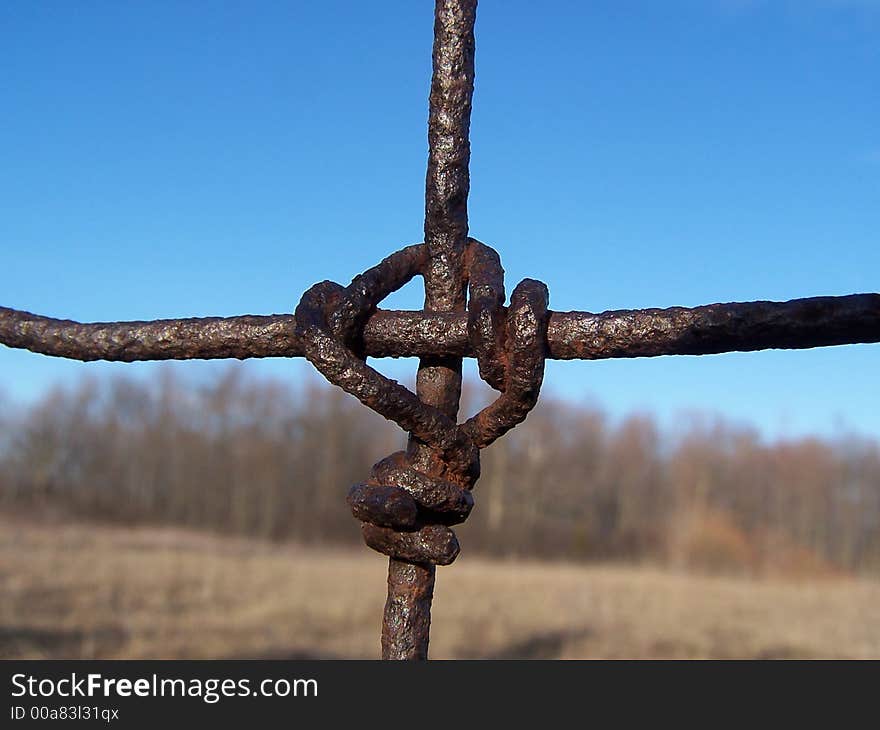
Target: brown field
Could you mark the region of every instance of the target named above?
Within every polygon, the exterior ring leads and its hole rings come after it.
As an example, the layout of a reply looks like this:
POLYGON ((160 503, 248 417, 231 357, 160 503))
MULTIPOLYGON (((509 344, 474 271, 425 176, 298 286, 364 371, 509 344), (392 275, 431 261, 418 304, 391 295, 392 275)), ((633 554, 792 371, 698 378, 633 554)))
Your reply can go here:
MULTIPOLYGON (((43 525, 0 519, 0 658, 375 658, 384 592, 385 560, 365 550, 326 550, 221 538, 177 530, 43 525)), ((880 657, 880 583, 838 576, 797 582, 695 576, 647 568, 488 561, 464 554, 454 566, 439 571, 432 641, 433 658, 479 658, 880 657)))

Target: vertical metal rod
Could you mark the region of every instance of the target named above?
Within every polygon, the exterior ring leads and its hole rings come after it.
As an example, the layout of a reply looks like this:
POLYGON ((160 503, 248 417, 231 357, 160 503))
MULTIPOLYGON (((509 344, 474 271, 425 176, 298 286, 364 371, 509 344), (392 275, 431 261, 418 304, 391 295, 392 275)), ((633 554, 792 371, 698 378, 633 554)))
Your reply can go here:
MULTIPOLYGON (((425 272, 425 310, 441 312, 464 311, 466 282, 463 275, 462 258, 468 235, 467 200, 469 189, 469 131, 474 78, 474 28, 477 0, 436 0, 429 122, 429 156, 426 180, 425 242, 430 252, 430 261, 425 272)), ((435 578, 435 566, 391 559, 389 564, 388 589, 382 632, 382 659, 427 659, 431 608, 435 578)), ((421 358, 417 377, 417 394, 425 402, 439 408, 452 418, 457 417, 461 388, 461 358, 421 358)), ((411 437, 409 450, 415 461, 430 464, 430 448, 411 437)))

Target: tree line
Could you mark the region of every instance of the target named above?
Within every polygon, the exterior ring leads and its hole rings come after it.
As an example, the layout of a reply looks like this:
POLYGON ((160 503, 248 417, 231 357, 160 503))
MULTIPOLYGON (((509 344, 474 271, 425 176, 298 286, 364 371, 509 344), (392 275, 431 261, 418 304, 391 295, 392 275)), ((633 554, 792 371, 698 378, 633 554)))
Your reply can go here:
MULTIPOLYGON (((638 414, 616 421, 599 409, 545 398, 525 423, 482 453, 482 477, 475 488, 476 507, 467 524, 457 528, 464 550, 498 556, 651 562, 686 568, 754 574, 840 572, 880 573, 880 444, 853 436, 831 440, 805 438, 768 442, 755 431, 712 417, 698 418, 676 430, 661 430, 651 416, 638 414)), ((241 367, 231 367, 215 380, 196 383, 182 379, 170 368, 149 379, 119 377, 56 388, 26 408, 6 409, 0 421, 0 507, 6 512, 131 524, 179 525, 231 534, 318 544, 359 543, 359 531, 344 502, 348 487, 367 476, 373 462, 405 444, 405 434, 337 389, 313 380, 297 386, 248 376, 241 367)), ((471 387, 465 391, 464 409, 473 411, 482 395, 471 387)))

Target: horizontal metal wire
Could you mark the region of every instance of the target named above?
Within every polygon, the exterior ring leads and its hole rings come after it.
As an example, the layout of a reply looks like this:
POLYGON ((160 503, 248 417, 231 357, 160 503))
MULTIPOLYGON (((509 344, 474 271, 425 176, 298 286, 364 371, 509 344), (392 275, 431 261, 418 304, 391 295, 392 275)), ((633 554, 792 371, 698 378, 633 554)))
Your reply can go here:
MULTIPOLYGON (((880 294, 859 294, 837 297, 818 297, 779 302, 757 302, 714 304, 693 308, 618 310, 596 314, 587 312, 552 312, 547 335, 548 357, 555 359, 597 359, 706 354, 769 349, 801 349, 821 346, 880 342, 880 294)), ((84 361, 104 360, 125 361, 284 357, 304 356, 303 344, 295 335, 293 315, 217 317, 105 323, 82 323, 45 317, 0 306, 0 344, 48 355, 84 361)), ((363 334, 366 353, 373 357, 444 356, 469 357, 474 355, 467 333, 467 316, 462 313, 377 310, 368 321, 363 334)))

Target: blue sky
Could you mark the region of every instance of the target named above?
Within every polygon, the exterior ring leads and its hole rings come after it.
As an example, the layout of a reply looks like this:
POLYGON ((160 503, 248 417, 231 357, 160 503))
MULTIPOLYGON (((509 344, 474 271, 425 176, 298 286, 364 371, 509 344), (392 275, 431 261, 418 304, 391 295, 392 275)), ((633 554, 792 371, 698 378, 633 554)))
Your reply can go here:
MULTIPOLYGON (((421 239, 432 12, 430 0, 364 2, 7 2, 0 4, 0 56, 3 102, 0 112, 0 243, 3 265, 0 305, 84 321, 291 311, 307 286, 326 277, 344 282, 395 249, 421 239)), ((472 126, 471 234, 500 249, 510 285, 528 275, 548 282, 553 309, 612 309, 880 291, 880 93, 880 2, 865 0, 709 0, 549 2, 482 0, 477 20, 477 79, 472 126)), ((851 430, 880 437, 876 381, 880 344, 821 350, 548 364, 546 390, 573 399, 597 403, 617 415, 645 409, 670 422, 683 411, 712 411, 757 427, 770 437, 851 430)), ((151 373, 156 365, 76 364, 0 347, 0 382, 7 396, 22 402, 82 374, 151 373)), ((301 381, 308 364, 281 360, 248 363, 251 372, 301 381)), ((410 384, 415 363, 384 361, 378 367, 410 384)), ((422 292, 410 286, 387 305, 418 309, 422 292)), ((221 363, 182 363, 181 372, 210 378, 221 363)))

